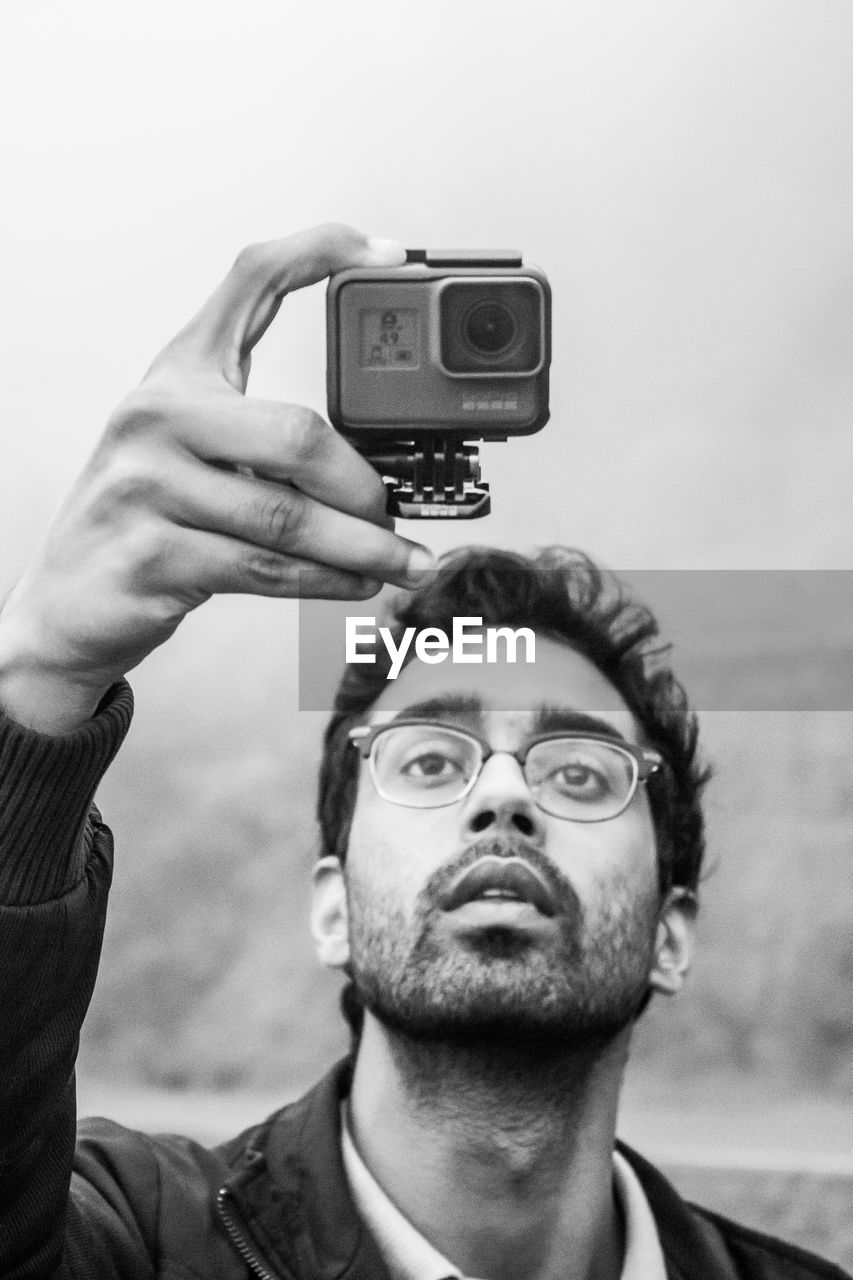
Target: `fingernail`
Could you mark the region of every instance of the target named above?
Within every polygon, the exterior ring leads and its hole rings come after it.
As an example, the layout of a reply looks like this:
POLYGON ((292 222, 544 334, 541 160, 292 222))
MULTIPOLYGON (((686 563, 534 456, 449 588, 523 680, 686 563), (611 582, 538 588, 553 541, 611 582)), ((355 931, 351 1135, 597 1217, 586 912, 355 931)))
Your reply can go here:
POLYGON ((409 556, 407 567, 407 580, 410 585, 419 586, 426 576, 430 574, 436 569, 437 563, 435 556, 427 548, 420 546, 415 546, 409 556))

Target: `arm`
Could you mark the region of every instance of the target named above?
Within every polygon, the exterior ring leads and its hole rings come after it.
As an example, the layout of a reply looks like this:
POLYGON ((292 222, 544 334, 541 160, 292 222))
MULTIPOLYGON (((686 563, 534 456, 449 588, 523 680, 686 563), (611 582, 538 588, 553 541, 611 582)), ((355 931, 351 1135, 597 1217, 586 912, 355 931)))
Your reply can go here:
POLYGON ((185 615, 217 592, 365 599, 386 580, 404 586, 429 557, 425 550, 395 535, 385 512, 385 491, 376 473, 320 417, 303 407, 252 400, 245 394, 252 348, 272 321, 285 294, 349 265, 385 265, 403 260, 401 249, 371 242, 349 228, 332 226, 247 249, 199 313, 158 356, 139 388, 119 406, 29 567, 0 612, 0 1274, 8 1278, 53 1276, 59 1264, 73 1148, 73 1066, 79 1028, 95 982, 110 875, 112 840, 90 801, 127 727, 131 705, 123 676, 170 637, 185 615))
POLYGON ((61 1254, 65 1201, 74 1142, 75 1115, 73 1073, 79 1029, 92 993, 100 950, 112 863, 112 837, 91 802, 97 783, 125 736, 132 710, 131 692, 124 682, 112 689, 99 713, 76 733, 49 737, 30 731, 0 715, 0 1076, 0 1272, 5 1278, 54 1275, 61 1254))

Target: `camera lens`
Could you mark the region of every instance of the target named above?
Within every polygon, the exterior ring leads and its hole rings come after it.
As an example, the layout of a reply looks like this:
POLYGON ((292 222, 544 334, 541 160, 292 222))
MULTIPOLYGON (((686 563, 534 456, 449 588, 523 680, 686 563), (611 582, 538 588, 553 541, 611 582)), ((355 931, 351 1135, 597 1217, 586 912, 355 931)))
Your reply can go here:
POLYGON ((498 278, 491 279, 449 279, 441 283, 439 295, 439 337, 442 368, 451 376, 468 377, 516 377, 529 376, 538 371, 544 356, 544 295, 538 283, 533 279, 498 278))
POLYGON ((493 301, 484 301, 476 304, 467 312, 463 320, 462 331, 466 342, 477 352, 489 355, 499 354, 511 346, 517 334, 517 324, 513 312, 504 304, 493 301))

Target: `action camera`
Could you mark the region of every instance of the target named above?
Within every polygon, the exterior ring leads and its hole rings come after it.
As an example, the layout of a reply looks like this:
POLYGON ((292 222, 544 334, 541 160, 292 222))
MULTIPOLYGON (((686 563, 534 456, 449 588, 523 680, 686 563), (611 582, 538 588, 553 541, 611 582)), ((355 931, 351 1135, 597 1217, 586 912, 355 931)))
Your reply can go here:
POLYGON ((382 475, 389 493, 389 513, 405 517, 472 518, 489 513, 489 486, 481 480, 478 451, 471 441, 503 441, 538 431, 548 421, 551 309, 550 289, 545 275, 536 267, 523 265, 521 255, 512 251, 409 251, 404 266, 383 269, 351 268, 332 276, 327 292, 328 404, 330 421, 382 475))

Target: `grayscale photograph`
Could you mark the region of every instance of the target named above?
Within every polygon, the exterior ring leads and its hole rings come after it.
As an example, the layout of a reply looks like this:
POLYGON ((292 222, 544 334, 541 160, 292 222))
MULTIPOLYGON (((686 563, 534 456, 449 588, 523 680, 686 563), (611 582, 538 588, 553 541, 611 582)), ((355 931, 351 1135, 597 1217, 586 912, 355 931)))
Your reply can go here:
POLYGON ((346 0, 151 0, 146 6, 37 0, 1 6, 3 459, 0 465, 0 1280, 851 1280, 853 1264, 853 12, 847 0, 470 0, 374 6, 346 0))

